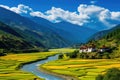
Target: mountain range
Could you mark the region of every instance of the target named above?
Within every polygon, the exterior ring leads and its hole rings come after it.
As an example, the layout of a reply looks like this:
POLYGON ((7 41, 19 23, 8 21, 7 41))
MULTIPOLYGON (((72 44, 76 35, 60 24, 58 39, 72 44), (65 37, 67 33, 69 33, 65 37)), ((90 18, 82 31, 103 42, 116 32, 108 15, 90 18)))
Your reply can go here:
POLYGON ((90 36, 97 32, 97 30, 96 30, 82 26, 77 26, 79 25, 72 24, 68 22, 62 21, 64 22, 56 23, 52 23, 45 19, 38 17, 33 17, 30 19, 37 23, 43 26, 52 30, 62 37, 63 38, 68 41, 70 42, 68 43, 75 44, 80 43, 84 43, 88 41, 89 36, 90 36))
POLYGON ((29 19, 20 15, 6 9, 0 7, 0 13, 1 11, 0 17, 0 21, 1 21, 6 24, 13 28, 18 30, 19 32, 20 33, 21 33, 24 38, 28 40, 28 42, 32 43, 36 46, 42 46, 38 44, 43 44, 44 46, 49 48, 50 46, 51 48, 54 47, 52 48, 57 47, 61 47, 69 45, 67 44, 68 43, 53 31, 41 25, 40 25, 29 19))
MULTIPOLYGON (((118 24, 118 25, 113 27, 113 28, 106 30, 100 31, 91 36, 89 40, 99 40, 103 38, 105 36, 107 36, 111 33, 120 29, 120 24, 118 24)), ((113 34, 112 38, 114 36, 113 34)), ((116 33, 115 35, 117 35, 116 33)))
MULTIPOLYGON (((57 23, 53 23, 45 19, 38 17, 30 17, 22 16, 18 14, 4 8, 0 7, 0 21, 1 25, 0 30, 2 34, 3 33, 9 35, 18 40, 21 40, 17 43, 24 42, 19 45, 24 46, 21 44, 29 44, 23 47, 26 48, 36 47, 49 48, 55 48, 66 47, 70 46, 74 44, 84 43, 88 42, 91 38, 101 38, 97 36, 101 36, 101 37, 109 32, 108 30, 102 31, 99 32, 99 31, 95 25, 91 23, 91 24, 85 26, 81 26, 77 25, 64 21, 57 23), (88 27, 88 26, 92 26, 93 27, 88 27), (6 26, 8 27, 3 27, 6 26)), ((105 29, 107 28, 102 25, 99 21, 99 26, 102 26, 100 30, 105 29)), ((10 38, 12 37, 8 37, 6 38, 10 38)), ((2 44, 1 42, 0 44, 2 44)), ((18 48, 20 48, 19 46, 18 48)), ((14 42, 14 39, 13 40, 14 42)))
MULTIPOLYGON (((34 46, 22 38, 24 37, 20 36, 22 35, 18 33, 18 32, 7 25, 1 22, 0 23, 0 49, 5 49, 10 50, 10 51, 14 49, 18 50, 22 50, 23 48, 23 50, 27 49, 34 48, 34 46)), ((41 46, 43 47, 42 44, 41 46)))

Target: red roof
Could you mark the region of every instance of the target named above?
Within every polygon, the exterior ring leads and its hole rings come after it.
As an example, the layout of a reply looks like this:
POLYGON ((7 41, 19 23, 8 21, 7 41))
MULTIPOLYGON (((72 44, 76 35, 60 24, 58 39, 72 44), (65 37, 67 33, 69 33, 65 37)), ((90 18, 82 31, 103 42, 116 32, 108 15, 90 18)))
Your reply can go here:
POLYGON ((87 49, 89 47, 87 46, 81 46, 80 49, 87 49))
POLYGON ((108 48, 108 46, 107 48, 104 44, 101 48, 102 49, 108 48))

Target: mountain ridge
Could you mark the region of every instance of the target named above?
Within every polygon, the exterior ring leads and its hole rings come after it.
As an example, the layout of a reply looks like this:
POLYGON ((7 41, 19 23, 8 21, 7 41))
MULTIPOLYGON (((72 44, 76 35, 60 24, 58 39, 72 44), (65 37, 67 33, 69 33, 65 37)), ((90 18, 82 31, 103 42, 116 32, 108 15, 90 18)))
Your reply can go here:
POLYGON ((0 49, 3 49, 11 51, 12 50, 22 50, 34 48, 35 47, 31 44, 28 43, 30 42, 25 41, 19 33, 18 33, 13 29, 7 25, 1 22, 0 23, 0 49))
MULTIPOLYGON (((22 33, 24 33, 29 36, 33 39, 35 40, 34 42, 30 40, 29 41, 33 43, 35 43, 35 41, 37 41, 37 43, 41 43, 48 48, 63 47, 68 45, 67 42, 64 41, 64 39, 62 39, 59 35, 55 34, 55 32, 47 28, 45 28, 45 27, 38 24, 27 18, 15 13, 11 11, 0 7, 0 13, 1 11, 0 17, 0 21, 1 21, 10 26, 11 27, 20 28, 18 29, 22 30, 22 33), (34 33, 36 34, 33 34, 34 33), (30 34, 32 35, 29 35, 30 34), (55 43, 57 44, 54 44, 55 43)), ((26 38, 25 36, 24 38, 26 38)))
POLYGON ((77 43, 81 43, 88 42, 84 39, 88 39, 88 36, 86 35, 90 35, 91 33, 91 35, 95 33, 96 32, 98 31, 91 29, 90 29, 86 27, 80 26, 73 24, 72 24, 68 22, 64 22, 66 21, 58 23, 53 23, 45 19, 38 17, 32 17, 31 19, 35 22, 41 25, 43 25, 51 29, 61 36, 63 38, 71 43, 76 44, 77 43), (86 37, 82 37, 82 33, 84 35, 85 34, 86 37), (86 31, 86 33, 83 33, 84 32, 86 31))

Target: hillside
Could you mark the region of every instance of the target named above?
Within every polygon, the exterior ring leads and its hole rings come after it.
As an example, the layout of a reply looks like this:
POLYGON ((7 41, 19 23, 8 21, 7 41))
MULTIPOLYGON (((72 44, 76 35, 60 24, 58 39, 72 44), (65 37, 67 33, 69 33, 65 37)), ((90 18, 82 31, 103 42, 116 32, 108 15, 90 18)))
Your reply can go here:
POLYGON ((107 34, 104 36, 103 37, 100 41, 99 39, 98 42, 104 41, 104 45, 105 44, 109 46, 114 46, 119 47, 120 41, 120 25, 117 25, 117 26, 109 30, 107 34))
MULTIPOLYGON (((94 39, 88 42, 89 43, 84 44, 79 47, 79 50, 76 50, 75 52, 67 54, 63 54, 58 57, 61 59, 63 59, 65 56, 69 58, 75 58, 90 59, 107 59, 116 58, 120 58, 120 25, 118 25, 113 28, 109 30, 106 31, 108 32, 100 37, 102 38, 96 39, 92 38, 94 39)), ((104 30, 103 32, 105 32, 104 30)))
POLYGON ((47 28, 51 29, 52 30, 58 34, 64 39, 67 41, 68 41, 72 44, 83 43, 87 42, 90 36, 92 36, 95 32, 96 34, 97 30, 91 29, 83 26, 79 26, 74 24, 72 24, 68 22, 62 21, 64 22, 57 23, 53 23, 49 21, 39 17, 33 17, 30 19, 37 23, 41 25, 46 27, 47 28))
POLYGON ((120 25, 115 26, 114 28, 107 30, 101 31, 93 35, 91 39, 92 41, 95 40, 97 42, 104 41, 100 43, 102 44, 103 42, 104 44, 109 43, 113 41, 117 42, 118 44, 120 37, 120 25))
POLYGON ((119 28, 119 25, 115 26, 113 28, 106 30, 100 31, 96 33, 89 38, 92 40, 98 40, 102 38, 106 35, 115 30, 119 28))
POLYGON ((66 41, 55 32, 44 26, 40 25, 29 19, 25 17, 21 16, 20 15, 6 9, 0 7, 0 13, 1 11, 0 17, 0 21, 1 21, 10 26, 11 27, 18 28, 22 31, 19 31, 20 34, 23 34, 23 37, 29 41, 29 42, 34 44, 39 47, 42 46, 40 45, 38 45, 42 43, 42 45, 43 45, 47 48, 51 48, 62 47, 68 46, 67 41, 66 41))
POLYGON ((0 49, 11 50, 9 51, 14 50, 22 50, 34 48, 33 45, 32 45, 23 39, 22 40, 22 36, 13 29, 1 22, 0 23, 0 49))
POLYGON ((55 27, 60 30, 58 31, 59 35, 60 35, 66 39, 70 41, 71 41, 71 42, 76 44, 77 43, 87 43, 85 42, 89 41, 89 37, 96 33, 98 31, 90 28, 88 28, 84 26, 80 26, 72 24, 68 22, 62 22, 54 24, 57 25, 55 27), (63 31, 65 32, 60 32, 63 31), (71 36, 68 36, 69 35, 71 36))
MULTIPOLYGON (((120 25, 119 25, 115 26, 115 27, 111 29, 106 31, 108 33, 103 34, 105 35, 100 38, 99 39, 90 41, 90 43, 92 43, 96 45, 98 47, 100 47, 104 45, 105 46, 110 48, 111 50, 112 48, 112 53, 110 54, 111 53, 106 53, 109 54, 111 58, 115 58, 120 57, 120 53, 119 55, 120 51, 120 25)), ((103 32, 105 32, 104 30, 103 32)), ((97 33, 97 35, 98 35, 98 34, 97 33)))

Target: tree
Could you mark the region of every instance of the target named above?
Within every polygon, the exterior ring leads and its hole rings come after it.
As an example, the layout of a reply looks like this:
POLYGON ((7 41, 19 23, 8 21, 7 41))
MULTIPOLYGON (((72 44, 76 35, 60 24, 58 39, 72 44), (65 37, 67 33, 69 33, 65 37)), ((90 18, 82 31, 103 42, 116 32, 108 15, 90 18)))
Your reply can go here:
POLYGON ((4 53, 4 49, 0 49, 0 56, 3 56, 7 54, 4 53))
POLYGON ((96 78, 96 80, 120 80, 120 70, 116 68, 110 68, 112 69, 108 69, 108 71, 103 75, 98 75, 96 78))
POLYGON ((103 79, 104 80, 120 80, 120 70, 116 68, 112 68, 108 70, 103 79))
POLYGON ((103 76, 102 75, 98 75, 96 78, 96 80, 103 80, 103 76))
POLYGON ((63 59, 63 54, 61 54, 57 57, 60 59, 63 59))

